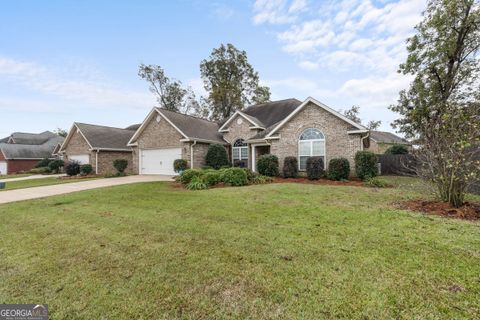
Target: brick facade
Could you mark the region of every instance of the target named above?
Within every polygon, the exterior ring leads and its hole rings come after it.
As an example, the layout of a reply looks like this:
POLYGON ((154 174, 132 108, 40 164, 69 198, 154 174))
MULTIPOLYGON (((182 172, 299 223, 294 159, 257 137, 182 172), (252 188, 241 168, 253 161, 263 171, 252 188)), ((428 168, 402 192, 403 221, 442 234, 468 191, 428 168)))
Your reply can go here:
POLYGON ((128 166, 125 172, 128 173, 137 173, 133 169, 133 161, 132 152, 128 152, 106 151, 100 151, 98 154, 98 174, 116 173, 117 171, 113 165, 113 161, 117 159, 126 159, 128 162, 128 166))
POLYGON ((35 167, 35 165, 41 160, 37 159, 39 160, 7 160, 7 174, 12 174, 29 171, 35 167))
POLYGON ((75 155, 82 155, 89 154, 89 163, 95 170, 95 156, 94 152, 89 150, 90 148, 87 142, 79 132, 77 129, 73 128, 75 131, 70 139, 64 149, 65 154, 64 159, 65 163, 69 161, 69 157, 75 155))
MULTIPOLYGON (((228 128, 228 132, 225 133, 223 137, 228 142, 233 146, 234 142, 238 139, 242 139, 247 140, 252 137, 256 135, 259 131, 258 129, 250 129, 251 123, 241 116, 237 115, 231 122, 228 128), (241 123, 238 123, 239 119, 241 123)), ((251 159, 252 157, 251 152, 251 148, 248 148, 248 160, 249 158, 248 167, 252 169, 251 159)), ((231 159, 232 155, 230 153, 229 158, 231 159)))
POLYGON ((283 166, 283 159, 288 156, 298 156, 298 144, 299 138, 303 131, 308 128, 315 128, 320 130, 325 136, 325 144, 326 164, 333 158, 343 157, 349 160, 352 170, 354 166, 354 157, 356 152, 361 150, 361 136, 349 134, 346 131, 355 129, 351 125, 332 114, 311 103, 306 106, 280 129, 274 136, 280 136, 280 139, 271 141, 270 153, 279 157, 280 171, 283 166))

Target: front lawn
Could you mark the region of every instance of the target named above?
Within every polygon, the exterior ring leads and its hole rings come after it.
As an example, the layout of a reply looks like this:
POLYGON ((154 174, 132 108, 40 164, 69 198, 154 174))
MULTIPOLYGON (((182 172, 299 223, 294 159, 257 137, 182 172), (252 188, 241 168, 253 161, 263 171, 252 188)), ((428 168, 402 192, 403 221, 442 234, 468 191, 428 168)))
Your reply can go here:
POLYGON ((9 182, 5 179, 6 185, 5 189, 0 189, 0 193, 2 191, 27 188, 35 187, 52 185, 70 183, 75 182, 79 182, 91 180, 96 178, 73 179, 63 179, 55 177, 49 178, 33 179, 25 180, 21 180, 9 182))
POLYGON ((22 174, 18 174, 4 175, 0 175, 0 181, 14 178, 19 178, 31 176, 33 174, 28 173, 24 173, 22 174))
POLYGON ((391 203, 400 199, 412 199, 420 195, 405 184, 400 188, 376 189, 353 187, 298 184, 275 184, 193 191, 170 187, 169 183, 158 182, 129 185, 87 191, 31 201, 0 205, 0 303, 48 303, 52 319, 220 319, 225 318, 280 319, 425 319, 476 318, 480 312, 480 232, 478 223, 429 216, 392 209, 391 203))

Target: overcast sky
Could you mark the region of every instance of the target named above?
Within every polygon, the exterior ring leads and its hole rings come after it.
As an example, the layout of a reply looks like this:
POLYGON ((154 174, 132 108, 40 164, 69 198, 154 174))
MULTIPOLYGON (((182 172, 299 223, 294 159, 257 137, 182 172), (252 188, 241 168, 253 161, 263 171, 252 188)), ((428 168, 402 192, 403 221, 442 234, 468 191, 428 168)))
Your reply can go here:
POLYGON ((361 117, 364 123, 370 120, 382 120, 382 129, 394 132, 389 123, 397 117, 387 107, 396 101, 399 90, 408 86, 410 78, 397 73, 398 65, 406 58, 405 41, 421 18, 421 13, 425 8, 425 0, 389 1, 363 1, 355 0, 333 1, 306 0, 208 1, 193 0, 173 1, 109 1, 105 0, 49 1, 4 0, 0 4, 0 138, 14 131, 39 132, 59 127, 68 129, 74 121, 124 127, 141 121, 156 102, 146 83, 137 77, 139 63, 160 64, 169 75, 193 87, 197 94, 204 94, 198 65, 221 43, 230 43, 247 52, 249 60, 258 72, 263 83, 271 87, 273 100, 294 97, 301 100, 311 96, 335 109, 345 109, 355 104, 361 107, 361 117))

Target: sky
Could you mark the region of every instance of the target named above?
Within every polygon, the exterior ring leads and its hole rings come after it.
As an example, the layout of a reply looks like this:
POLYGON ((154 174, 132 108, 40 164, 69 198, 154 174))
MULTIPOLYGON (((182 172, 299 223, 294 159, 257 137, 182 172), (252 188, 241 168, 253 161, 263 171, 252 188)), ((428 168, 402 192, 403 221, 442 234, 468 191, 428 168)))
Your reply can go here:
POLYGON ((399 116, 388 110, 388 106, 396 102, 400 90, 408 87, 411 77, 397 73, 398 67, 406 58, 405 40, 413 33, 426 4, 424 0, 380 1, 340 0, 329 1, 313 0, 256 0, 220 1, 180 0, 176 1, 80 0, 44 1, 28 0, 3 0, 0 4, 0 138, 14 132, 39 132, 60 128, 69 129, 74 121, 119 127, 141 122, 156 103, 156 99, 148 89, 148 84, 137 76, 139 63, 158 64, 164 68, 168 76, 175 78, 192 87, 198 96, 205 94, 199 68, 200 62, 209 56, 212 50, 222 44, 230 43, 247 52, 249 61, 259 74, 262 84, 271 87, 272 100, 292 98, 303 100, 310 96, 337 110, 345 110, 354 105, 360 106, 361 121, 382 120, 381 130, 395 132, 389 124, 399 116))

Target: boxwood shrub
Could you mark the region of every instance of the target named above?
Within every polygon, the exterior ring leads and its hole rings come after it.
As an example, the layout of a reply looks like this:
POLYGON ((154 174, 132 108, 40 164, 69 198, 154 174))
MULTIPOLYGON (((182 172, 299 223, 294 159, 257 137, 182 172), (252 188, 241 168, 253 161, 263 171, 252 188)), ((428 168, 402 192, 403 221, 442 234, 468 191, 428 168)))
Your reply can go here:
POLYGON ((296 157, 289 156, 284 159, 283 172, 283 176, 286 178, 296 178, 298 175, 298 161, 296 157))
POLYGON ((377 176, 378 171, 377 164, 377 158, 375 154, 371 152, 367 151, 358 151, 355 156, 355 170, 357 177, 363 180, 377 176))
POLYGON ((257 167, 259 174, 272 177, 274 176, 278 176, 279 174, 279 164, 278 157, 274 155, 268 154, 259 157, 257 161, 257 167))
POLYGON ((185 159, 175 159, 174 162, 173 167, 174 165, 174 170, 176 173, 180 173, 186 170, 187 168, 188 163, 187 162, 185 159))
POLYGON ((202 176, 204 173, 204 171, 200 169, 188 169, 184 171, 181 174, 179 179, 182 184, 186 185, 191 182, 192 178, 198 176, 202 176))
POLYGON ((80 173, 83 175, 87 175, 92 173, 93 171, 93 167, 89 164, 85 164, 80 166, 80 173))
POLYGON ((219 169, 223 166, 228 166, 229 164, 227 153, 225 147, 219 144, 211 144, 208 149, 207 154, 205 159, 206 165, 215 169, 219 169))
POLYGON ((124 172, 128 166, 128 160, 126 159, 116 159, 113 161, 113 165, 119 174, 124 173, 124 172))
POLYGON ((225 184, 233 186, 243 186, 248 184, 247 174, 245 170, 243 168, 233 167, 234 168, 223 169, 222 175, 222 179, 225 184))
POLYGON ((212 186, 222 182, 223 175, 222 172, 221 172, 217 170, 206 170, 203 175, 203 180, 208 186, 212 186))
POLYGON ((327 177, 332 180, 346 180, 349 178, 350 170, 350 166, 349 161, 345 158, 333 158, 335 159, 331 159, 329 163, 327 177))
POLYGON ((323 177, 325 172, 324 171, 324 162, 322 157, 314 156, 315 157, 311 157, 307 158, 306 167, 307 174, 307 178, 311 180, 317 180, 323 177))

